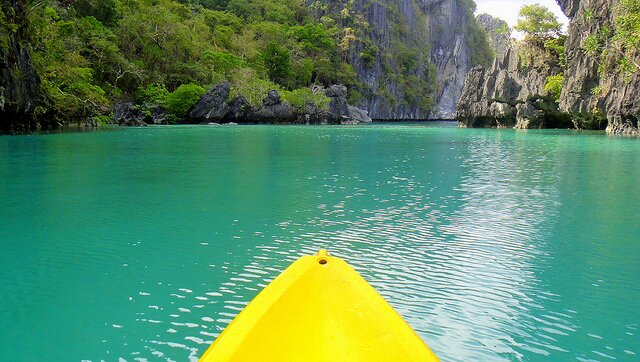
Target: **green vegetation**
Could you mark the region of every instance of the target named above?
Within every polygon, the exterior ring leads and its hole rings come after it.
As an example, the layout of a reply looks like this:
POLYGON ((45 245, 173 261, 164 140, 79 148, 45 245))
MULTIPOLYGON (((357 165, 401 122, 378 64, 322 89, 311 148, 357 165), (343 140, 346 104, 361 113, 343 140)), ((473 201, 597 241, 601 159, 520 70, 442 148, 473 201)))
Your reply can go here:
POLYGON ((316 105, 320 109, 328 110, 330 101, 330 98, 323 94, 315 94, 308 88, 303 88, 295 90, 283 92, 282 97, 285 101, 289 102, 295 108, 300 109, 304 109, 307 103, 312 103, 316 105))
MULTIPOLYGON (((309 91, 311 84, 326 86, 337 83, 347 86, 349 102, 380 96, 387 101, 389 107, 402 106, 414 112, 426 112, 434 106, 433 97, 438 88, 436 71, 430 60, 428 27, 414 25, 427 23, 426 15, 418 2, 411 2, 412 9, 405 9, 395 0, 368 1, 363 5, 351 0, 24 0, 28 9, 19 24, 27 38, 19 40, 29 43, 35 68, 41 80, 42 103, 38 105, 38 115, 87 118, 108 114, 118 100, 134 101, 140 105, 161 105, 171 113, 169 117, 184 117, 197 94, 227 79, 232 86, 231 96, 243 95, 251 105, 259 105, 268 90, 275 89, 299 108, 311 101, 322 107, 328 100, 309 91), (377 24, 370 24, 368 19, 375 14, 385 17, 387 26, 383 32, 377 24), (376 72, 375 81, 361 82, 358 76, 369 71, 376 72), (407 10, 414 16, 408 21, 407 10)), ((466 12, 465 29, 456 29, 467 34, 472 63, 488 65, 493 56, 484 33, 473 20, 474 0, 459 0, 466 12)), ((0 12, 0 50, 7 50, 17 25, 6 20, 14 17, 5 5, 0 12)))
MULTIPOLYGON (((466 40, 469 47, 471 58, 471 63, 473 66, 478 65, 488 67, 496 55, 489 43, 486 32, 482 29, 476 21, 467 21, 466 32, 466 40)), ((474 13, 476 9, 476 3, 472 0, 463 0, 465 4, 465 9, 468 19, 474 19, 474 13)), ((502 31, 509 32, 508 26, 502 31)))
POLYGON ((519 57, 519 66, 522 68, 539 68, 558 67, 563 68, 566 66, 565 43, 567 37, 559 31, 561 26, 556 16, 544 6, 537 4, 525 5, 521 7, 518 20, 514 29, 524 32, 525 36, 524 40, 519 42, 517 49, 519 57))
POLYGON ((560 34, 561 25, 556 16, 547 8, 539 4, 532 4, 530 5, 525 5, 520 8, 518 21, 514 27, 515 30, 522 31, 528 37, 533 37, 539 39, 543 39, 555 37, 560 34))
POLYGON ((558 59, 558 65, 564 68, 566 65, 565 43, 567 36, 565 35, 560 35, 554 38, 548 39, 544 41, 544 49, 550 54, 554 57, 558 59))
MULTIPOLYGON (((269 89, 278 89, 288 95, 295 104, 310 100, 322 105, 327 102, 307 90, 311 84, 328 85, 334 83, 355 84, 356 73, 341 54, 342 29, 337 25, 317 21, 310 16, 306 2, 302 0, 92 0, 65 1, 44 0, 32 4, 27 21, 35 68, 42 79, 42 89, 46 103, 41 109, 67 116, 93 116, 107 113, 116 99, 132 98, 142 103, 161 104, 174 115, 182 118, 207 88, 226 79, 232 83, 232 94, 243 94, 251 104, 259 104, 269 89)), ((0 47, 8 47, 9 24, 5 24, 5 14, 0 12, 0 25, 4 26, 0 39, 0 47)))
POLYGON ((174 91, 166 96, 162 104, 170 113, 179 117, 185 117, 190 109, 197 104, 201 97, 205 94, 206 90, 202 87, 196 84, 182 84, 174 91))
POLYGON ((618 55, 617 64, 619 68, 628 78, 632 75, 640 71, 640 64, 638 60, 640 53, 640 0, 621 0, 618 4, 615 9, 616 16, 615 21, 615 34, 612 39, 610 48, 618 55))
POLYGON ((562 73, 557 75, 551 76, 547 78, 547 82, 544 87, 544 90, 548 92, 553 97, 554 101, 558 102, 560 98, 564 77, 562 73))

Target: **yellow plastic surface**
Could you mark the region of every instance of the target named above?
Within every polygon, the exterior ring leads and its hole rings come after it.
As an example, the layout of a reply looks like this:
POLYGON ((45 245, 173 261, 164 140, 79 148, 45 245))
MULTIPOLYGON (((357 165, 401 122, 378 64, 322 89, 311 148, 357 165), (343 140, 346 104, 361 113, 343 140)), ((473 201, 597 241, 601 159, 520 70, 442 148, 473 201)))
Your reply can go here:
POLYGON ((328 256, 322 249, 316 256, 303 256, 284 271, 250 302, 205 352, 200 361, 413 361, 438 361, 437 357, 401 317, 359 274, 340 258, 328 256))

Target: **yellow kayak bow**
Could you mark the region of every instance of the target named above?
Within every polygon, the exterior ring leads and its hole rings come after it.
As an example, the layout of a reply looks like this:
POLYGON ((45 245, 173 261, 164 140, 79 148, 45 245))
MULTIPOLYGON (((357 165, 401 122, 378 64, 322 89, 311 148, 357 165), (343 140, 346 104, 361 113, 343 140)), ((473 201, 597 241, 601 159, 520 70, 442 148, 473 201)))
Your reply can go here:
POLYGON ((303 256, 287 268, 249 303, 206 351, 199 361, 370 361, 438 361, 436 356, 393 308, 352 268, 342 259, 327 255, 326 250, 320 250, 316 256, 303 256))

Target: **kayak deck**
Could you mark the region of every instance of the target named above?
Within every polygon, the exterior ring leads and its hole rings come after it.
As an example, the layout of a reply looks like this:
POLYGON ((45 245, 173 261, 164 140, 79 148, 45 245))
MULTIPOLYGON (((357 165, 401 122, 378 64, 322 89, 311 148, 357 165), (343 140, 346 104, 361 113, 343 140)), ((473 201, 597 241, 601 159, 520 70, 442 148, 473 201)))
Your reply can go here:
POLYGON ((359 274, 340 258, 329 256, 322 249, 316 256, 302 256, 274 280, 247 305, 202 356, 201 361, 321 361, 334 360, 367 361, 383 360, 390 361, 438 361, 436 356, 401 317, 359 274))

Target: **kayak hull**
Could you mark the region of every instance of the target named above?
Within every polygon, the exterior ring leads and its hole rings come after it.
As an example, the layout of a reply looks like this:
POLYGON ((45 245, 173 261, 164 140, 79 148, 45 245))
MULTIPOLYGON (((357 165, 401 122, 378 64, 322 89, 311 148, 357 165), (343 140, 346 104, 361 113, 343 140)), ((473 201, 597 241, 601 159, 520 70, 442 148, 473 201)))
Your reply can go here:
POLYGON ((322 250, 317 256, 302 256, 274 280, 247 305, 202 356, 201 361, 323 361, 334 360, 367 361, 381 360, 394 361, 438 361, 436 356, 392 307, 353 269, 342 259, 329 256, 322 250))

